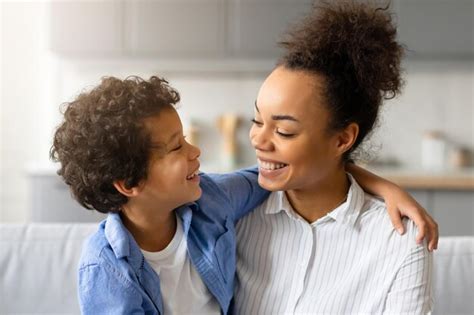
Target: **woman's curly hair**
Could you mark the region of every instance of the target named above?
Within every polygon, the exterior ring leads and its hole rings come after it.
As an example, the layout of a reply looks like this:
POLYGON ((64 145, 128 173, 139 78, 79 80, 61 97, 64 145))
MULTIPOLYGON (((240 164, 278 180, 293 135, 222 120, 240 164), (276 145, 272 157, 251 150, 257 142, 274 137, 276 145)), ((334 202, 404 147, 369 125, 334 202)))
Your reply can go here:
POLYGON ((351 154, 371 131, 377 119, 379 108, 383 100, 393 98, 400 92, 402 85, 400 63, 405 49, 396 41, 397 31, 386 8, 380 8, 372 4, 353 1, 329 1, 315 6, 311 14, 287 34, 285 39, 280 44, 287 51, 279 63, 290 69, 306 71, 324 76, 326 89, 323 93, 331 118, 328 131, 340 130, 355 121, 359 126, 359 134, 352 148, 345 154, 344 159, 349 159, 351 154))
POLYGON ((180 99, 178 92, 169 86, 166 80, 153 76, 147 81, 135 76, 122 80, 112 77, 104 77, 99 85, 90 91, 82 93, 73 101, 65 104, 64 119, 55 132, 53 144, 50 151, 51 159, 61 164, 58 174, 62 176, 75 198, 83 207, 103 212, 118 212, 128 199, 114 188, 113 181, 123 180, 128 188, 135 187, 141 180, 146 179, 151 145, 150 136, 144 126, 144 119, 158 114, 165 108, 173 107, 180 99))

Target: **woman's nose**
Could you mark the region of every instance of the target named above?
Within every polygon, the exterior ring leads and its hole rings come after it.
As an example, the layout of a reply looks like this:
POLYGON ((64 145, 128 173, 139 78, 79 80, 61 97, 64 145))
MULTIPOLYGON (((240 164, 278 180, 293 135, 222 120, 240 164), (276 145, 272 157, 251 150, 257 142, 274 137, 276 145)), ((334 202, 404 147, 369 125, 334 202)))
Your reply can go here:
POLYGON ((252 146, 257 150, 263 151, 267 151, 272 150, 273 146, 273 145, 270 139, 267 134, 267 131, 263 128, 265 127, 255 127, 255 126, 251 128, 249 135, 251 142, 252 146))

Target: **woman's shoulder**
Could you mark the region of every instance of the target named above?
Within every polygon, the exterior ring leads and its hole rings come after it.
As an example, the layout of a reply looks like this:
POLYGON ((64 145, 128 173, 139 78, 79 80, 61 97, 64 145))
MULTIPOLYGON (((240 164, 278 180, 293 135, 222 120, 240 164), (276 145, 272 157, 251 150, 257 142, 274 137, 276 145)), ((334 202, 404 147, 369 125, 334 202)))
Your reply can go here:
POLYGON ((405 233, 401 235, 395 230, 387 210, 384 200, 378 197, 365 193, 364 205, 361 212, 359 220, 361 228, 375 231, 379 231, 380 235, 385 235, 388 239, 388 241, 400 243, 400 247, 403 244, 409 247, 416 246, 416 236, 418 233, 418 229, 412 220, 406 217, 402 218, 402 223, 404 226, 405 233))

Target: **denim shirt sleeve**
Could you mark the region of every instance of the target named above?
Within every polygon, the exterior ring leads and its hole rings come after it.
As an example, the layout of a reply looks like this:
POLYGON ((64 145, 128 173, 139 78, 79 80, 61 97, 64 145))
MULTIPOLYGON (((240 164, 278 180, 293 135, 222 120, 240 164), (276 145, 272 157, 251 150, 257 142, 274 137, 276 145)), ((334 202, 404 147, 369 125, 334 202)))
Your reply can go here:
POLYGON ((253 167, 230 173, 214 175, 213 178, 219 186, 227 195, 233 207, 233 217, 235 222, 250 212, 263 202, 269 196, 269 192, 260 187, 258 183, 258 167, 253 167))
POLYGON ((142 297, 133 285, 116 271, 103 265, 95 264, 81 267, 79 270, 78 288, 79 302, 82 314, 137 314, 145 314, 142 305, 142 297))

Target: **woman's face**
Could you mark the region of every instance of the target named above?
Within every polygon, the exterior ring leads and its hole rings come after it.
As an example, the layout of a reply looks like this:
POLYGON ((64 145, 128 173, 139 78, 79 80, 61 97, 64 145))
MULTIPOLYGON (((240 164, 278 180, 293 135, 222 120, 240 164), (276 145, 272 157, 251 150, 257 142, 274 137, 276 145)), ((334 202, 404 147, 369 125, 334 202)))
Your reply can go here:
POLYGON ((255 106, 255 116, 254 123, 250 131, 251 142, 256 151, 259 167, 259 184, 264 188, 271 191, 282 190, 306 190, 316 186, 336 168, 341 166, 340 160, 339 135, 327 132, 329 112, 323 105, 322 89, 324 82, 323 77, 302 71, 292 70, 280 66, 274 70, 264 82, 259 92, 255 106))

